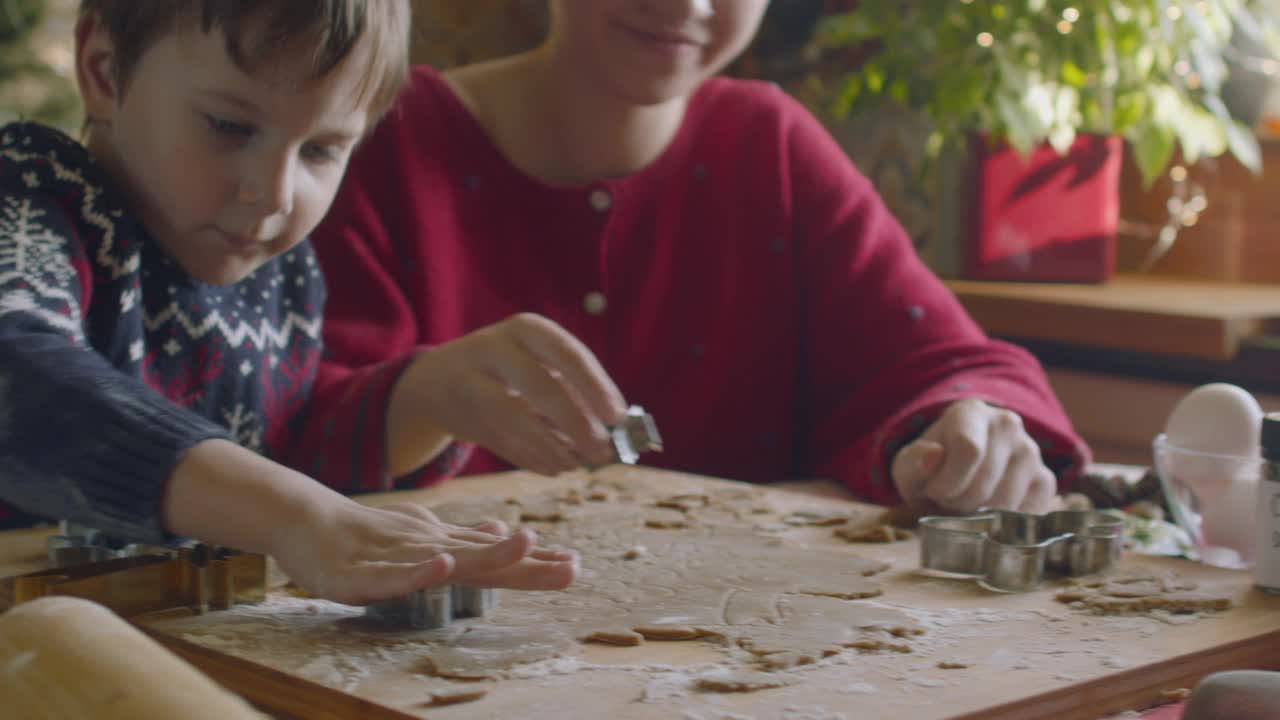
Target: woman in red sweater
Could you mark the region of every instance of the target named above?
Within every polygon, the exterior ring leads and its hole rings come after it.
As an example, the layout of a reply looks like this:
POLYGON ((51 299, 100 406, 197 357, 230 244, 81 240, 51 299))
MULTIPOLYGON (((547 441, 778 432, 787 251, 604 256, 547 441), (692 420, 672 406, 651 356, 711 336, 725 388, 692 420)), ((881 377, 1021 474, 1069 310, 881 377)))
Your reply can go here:
POLYGON ((467 471, 496 470, 508 461, 545 472, 561 471, 601 452, 600 428, 617 419, 624 397, 655 415, 667 449, 645 461, 666 468, 757 482, 803 477, 831 477, 873 502, 927 501, 956 512, 991 504, 1041 512, 1088 457, 1032 356, 1019 348, 987 338, 927 268, 871 186, 812 115, 773 85, 714 77, 752 39, 767 0, 552 0, 552 32, 533 52, 441 73, 417 67, 405 97, 353 159, 344 188, 313 240, 331 286, 324 337, 329 349, 312 402, 339 398, 352 374, 384 373, 383 391, 368 394, 367 411, 341 428, 307 429, 313 454, 345 453, 323 478, 349 487, 351 476, 416 482, 413 470, 448 438, 482 445, 469 461, 446 453, 467 471), (555 354, 539 353, 525 339, 549 337, 555 354))

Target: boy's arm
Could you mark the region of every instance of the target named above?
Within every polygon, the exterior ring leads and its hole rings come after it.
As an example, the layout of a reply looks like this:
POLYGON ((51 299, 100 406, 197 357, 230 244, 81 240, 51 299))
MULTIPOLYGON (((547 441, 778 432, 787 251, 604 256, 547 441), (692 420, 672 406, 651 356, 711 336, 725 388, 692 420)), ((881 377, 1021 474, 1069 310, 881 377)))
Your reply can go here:
POLYGON ((789 99, 792 108, 787 139, 791 193, 796 225, 798 276, 805 278, 802 328, 807 344, 808 401, 814 420, 807 439, 813 473, 842 481, 863 496, 885 504, 899 499, 888 469, 897 450, 935 421, 948 406, 964 398, 975 398, 1016 412, 1041 448, 1045 463, 1065 482, 1081 469, 1088 458, 1088 449, 1074 432, 1037 361, 1021 348, 987 338, 938 278, 922 264, 905 232, 881 202, 871 185, 814 117, 789 99))
POLYGON ((129 539, 157 541, 165 537, 159 512, 168 477, 187 449, 204 440, 226 436, 225 430, 174 404, 142 383, 116 370, 106 359, 85 344, 83 325, 90 287, 88 258, 77 242, 67 212, 50 197, 6 187, 0 206, 0 383, 0 498, 32 513, 55 519, 67 519, 129 539))

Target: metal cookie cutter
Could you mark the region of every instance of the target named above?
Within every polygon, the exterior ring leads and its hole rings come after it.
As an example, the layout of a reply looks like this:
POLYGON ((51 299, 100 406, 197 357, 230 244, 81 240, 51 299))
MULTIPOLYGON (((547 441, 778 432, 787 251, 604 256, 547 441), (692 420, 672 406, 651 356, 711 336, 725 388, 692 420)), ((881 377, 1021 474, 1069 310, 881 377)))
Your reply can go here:
POLYGON ((420 629, 435 629, 445 627, 455 620, 486 616, 497 605, 497 591, 489 588, 478 588, 462 585, 449 585, 414 592, 404 596, 365 606, 365 616, 378 621, 420 629))
POLYGON ((23 602, 50 595, 72 596, 95 601, 128 618, 148 613, 186 609, 200 613, 231 608, 234 604, 262 602, 266 597, 267 557, 199 543, 172 547, 136 544, 115 548, 97 544, 82 534, 50 538, 49 549, 52 568, 7 578, 0 578, 0 612, 23 602))
POLYGON ((662 452, 663 444, 653 417, 638 406, 630 406, 622 421, 610 429, 611 440, 619 463, 635 464, 642 452, 662 452))
POLYGON ((1012 592, 1032 590, 1040 585, 1046 574, 1077 576, 1095 573, 1109 568, 1120 556, 1123 546, 1123 518, 1111 513, 1093 510, 1069 510, 1037 515, 1004 510, 981 510, 979 514, 959 517, 929 516, 920 519, 921 566, 929 570, 978 577, 980 583, 991 589, 1012 592))

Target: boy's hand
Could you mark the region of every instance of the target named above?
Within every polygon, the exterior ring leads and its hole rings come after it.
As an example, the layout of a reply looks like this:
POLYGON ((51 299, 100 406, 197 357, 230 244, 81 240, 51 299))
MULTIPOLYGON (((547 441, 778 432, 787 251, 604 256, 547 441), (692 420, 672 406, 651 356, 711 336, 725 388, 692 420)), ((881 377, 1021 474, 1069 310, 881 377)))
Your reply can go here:
POLYGON ((913 504, 934 504, 946 511, 964 513, 986 506, 1038 513, 1048 512, 1056 492, 1056 477, 1042 461, 1038 446, 1026 431, 1019 415, 975 399, 966 399, 954 403, 917 439, 898 451, 891 466, 893 480, 904 500, 913 504))
POLYGON ((412 505, 372 508, 342 498, 302 513, 298 521, 279 530, 270 550, 284 572, 308 593, 343 603, 361 605, 404 595, 414 591, 448 583, 461 583, 478 586, 544 590, 561 589, 573 583, 579 567, 576 553, 535 547, 535 534, 526 528, 508 536, 500 523, 476 529, 445 524, 424 507, 412 505))
POLYGON ((621 421, 627 409, 620 392, 589 349, 555 322, 524 312, 418 355, 397 388, 391 416, 405 423, 409 418, 441 428, 456 439, 475 442, 519 467, 550 476, 586 465, 605 465, 614 459, 607 427, 621 421))

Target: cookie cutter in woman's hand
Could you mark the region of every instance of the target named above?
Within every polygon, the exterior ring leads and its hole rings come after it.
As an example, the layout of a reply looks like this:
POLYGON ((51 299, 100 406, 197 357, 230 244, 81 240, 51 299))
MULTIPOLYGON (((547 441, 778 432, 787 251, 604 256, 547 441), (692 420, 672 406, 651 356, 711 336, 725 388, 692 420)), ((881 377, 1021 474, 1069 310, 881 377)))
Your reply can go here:
POLYGON ((920 519, 921 565, 925 570, 976 577, 987 588, 999 591, 1014 592, 1033 590, 1041 584, 1047 575, 1074 576, 1088 575, 1108 569, 1119 559, 1123 548, 1123 518, 1111 512, 1092 510, 1067 510, 1038 515, 1005 510, 982 509, 977 514, 965 516, 927 516, 920 519))
POLYGON ((613 447, 616 461, 625 464, 635 464, 643 452, 662 452, 663 444, 654 420, 641 406, 629 406, 621 422, 609 429, 611 443, 613 447))

